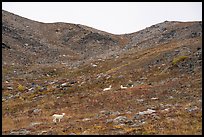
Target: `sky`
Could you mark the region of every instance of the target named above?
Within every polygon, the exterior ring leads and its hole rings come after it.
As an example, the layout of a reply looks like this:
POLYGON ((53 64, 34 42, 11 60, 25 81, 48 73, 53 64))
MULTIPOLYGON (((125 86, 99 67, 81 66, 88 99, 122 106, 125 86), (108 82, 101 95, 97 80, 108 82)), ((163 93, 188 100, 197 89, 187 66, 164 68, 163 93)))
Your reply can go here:
POLYGON ((26 18, 45 23, 64 22, 68 23, 81 24, 114 34, 123 34, 132 33, 146 28, 161 22, 168 21, 184 21, 182 22, 191 21, 202 21, 202 2, 2 2, 2 9, 13 13, 26 18))

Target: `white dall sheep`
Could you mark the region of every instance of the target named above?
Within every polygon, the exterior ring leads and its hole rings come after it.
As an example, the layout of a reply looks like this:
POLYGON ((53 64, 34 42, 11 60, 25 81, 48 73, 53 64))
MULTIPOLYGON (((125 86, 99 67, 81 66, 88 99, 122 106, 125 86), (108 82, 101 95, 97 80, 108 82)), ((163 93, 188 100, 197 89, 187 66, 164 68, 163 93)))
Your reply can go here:
POLYGON ((110 85, 109 88, 104 88, 103 91, 107 91, 111 89, 112 85, 110 85))
POLYGON ((122 88, 120 89, 127 89, 127 87, 123 87, 123 85, 119 86, 122 88))
POLYGON ((56 114, 52 115, 53 119, 53 122, 56 122, 57 118, 59 121, 60 123, 60 121, 63 117, 65 114, 66 113, 62 113, 62 115, 56 114))

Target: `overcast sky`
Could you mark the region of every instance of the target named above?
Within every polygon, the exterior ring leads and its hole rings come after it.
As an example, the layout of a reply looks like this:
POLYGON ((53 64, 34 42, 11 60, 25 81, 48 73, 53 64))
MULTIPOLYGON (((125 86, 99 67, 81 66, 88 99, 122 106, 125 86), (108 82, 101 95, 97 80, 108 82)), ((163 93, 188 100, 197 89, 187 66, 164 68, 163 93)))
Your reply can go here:
POLYGON ((140 2, 2 2, 2 9, 27 18, 38 21, 47 23, 58 22, 62 22, 80 24, 84 25, 115 34, 122 34, 135 32, 155 24, 160 23, 167 20, 170 21, 202 21, 202 2, 140 2))

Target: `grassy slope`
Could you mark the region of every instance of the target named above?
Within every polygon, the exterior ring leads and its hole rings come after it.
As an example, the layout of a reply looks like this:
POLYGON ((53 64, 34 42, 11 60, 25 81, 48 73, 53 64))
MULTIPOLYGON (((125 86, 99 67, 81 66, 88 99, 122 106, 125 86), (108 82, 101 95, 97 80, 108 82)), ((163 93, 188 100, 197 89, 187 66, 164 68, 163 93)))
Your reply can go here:
MULTIPOLYGON (((24 79, 18 78, 12 79, 14 91, 3 90, 3 97, 8 96, 12 92, 17 94, 19 92, 17 88, 18 83, 28 87, 27 83, 35 82, 47 87, 46 91, 30 93, 24 91, 20 92, 20 96, 2 102, 2 127, 3 134, 7 134, 11 130, 16 130, 22 128, 30 129, 34 135, 42 131, 47 131, 45 134, 52 132, 52 134, 67 134, 71 133, 82 134, 117 134, 121 131, 126 134, 201 134, 202 125, 201 100, 202 89, 201 80, 201 68, 197 67, 194 73, 187 73, 184 69, 180 72, 178 66, 172 66, 172 60, 176 57, 164 58, 165 53, 171 53, 176 49, 181 47, 187 43, 191 49, 195 51, 195 45, 201 45, 202 40, 198 38, 198 41, 190 39, 185 41, 175 41, 139 52, 133 49, 127 54, 122 55, 116 59, 109 59, 102 61, 96 61, 92 63, 98 66, 93 68, 90 64, 85 65, 78 69, 73 70, 65 69, 58 69, 53 77, 42 76, 37 81, 33 79, 24 79), (115 111, 119 111, 121 116, 126 116, 131 119, 138 112, 146 110, 148 108, 155 108, 158 119, 148 116, 144 116, 146 123, 138 127, 132 127, 128 125, 122 126, 111 123, 106 124, 106 120, 117 117, 113 115, 103 115, 99 112, 103 110, 115 111), (52 123, 51 115, 54 113, 61 113, 66 112, 66 118, 59 124, 52 123), (54 87, 61 84, 67 80, 75 80, 78 82, 64 90, 54 87), (125 90, 119 90, 121 84, 125 85, 134 84, 133 88, 125 90), (112 91, 102 92, 102 89, 109 86, 111 83, 113 87, 112 91), (30 122, 41 122, 43 123, 29 128, 30 122), (36 114, 31 113, 32 108, 37 108, 42 111, 36 114), (192 112, 188 112, 187 108, 198 106, 198 109, 192 112), (58 83, 50 85, 45 81, 53 81, 58 79, 58 83), (88 121, 83 121, 84 117, 92 119, 88 121), (157 64, 152 63, 156 60, 162 60, 157 64), (152 97, 157 97, 159 100, 151 100, 152 97), (162 110, 166 108, 170 108, 168 112, 162 110), (143 99, 143 102, 138 102, 137 99, 143 99), (132 113, 125 113, 130 110, 132 113)), ((48 72, 54 69, 49 67, 43 71, 48 72)), ((178 63, 188 63, 188 59, 178 63)), ((56 68, 62 68, 61 65, 56 68)), ((8 70, 3 68, 4 71, 8 70)), ((187 55, 191 57, 193 55, 187 55)), ((2 85, 6 87, 6 84, 2 85)))

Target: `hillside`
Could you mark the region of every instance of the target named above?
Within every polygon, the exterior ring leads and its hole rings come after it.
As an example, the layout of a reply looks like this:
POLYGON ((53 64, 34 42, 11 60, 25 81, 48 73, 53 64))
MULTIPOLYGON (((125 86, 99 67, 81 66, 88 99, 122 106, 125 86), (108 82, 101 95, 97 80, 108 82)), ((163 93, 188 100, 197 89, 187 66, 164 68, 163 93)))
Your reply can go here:
POLYGON ((202 22, 197 21, 191 22, 166 21, 146 28, 135 33, 120 35, 115 35, 83 25, 66 23, 43 23, 30 20, 2 10, 2 134, 50 134, 54 135, 69 134, 111 134, 115 135, 124 134, 202 134, 202 22), (60 123, 54 123, 51 116, 55 113, 67 113, 60 123), (112 85, 111 90, 103 91, 103 89, 108 87, 112 85), (120 89, 120 85, 126 86, 128 89, 120 89))

